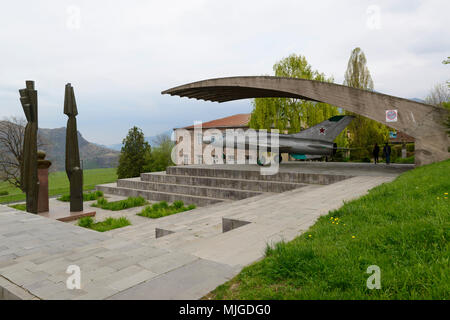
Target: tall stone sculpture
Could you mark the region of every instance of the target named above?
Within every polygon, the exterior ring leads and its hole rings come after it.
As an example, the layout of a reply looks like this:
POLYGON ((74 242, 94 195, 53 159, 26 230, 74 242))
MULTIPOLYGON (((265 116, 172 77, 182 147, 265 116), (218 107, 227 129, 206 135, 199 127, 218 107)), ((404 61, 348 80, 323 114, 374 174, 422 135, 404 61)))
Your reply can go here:
POLYGON ((83 211, 83 196, 82 192, 83 182, 83 174, 80 165, 79 149, 78 142, 76 118, 75 118, 78 113, 73 88, 69 82, 65 87, 64 109, 64 113, 69 117, 67 122, 66 135, 65 167, 70 183, 70 212, 78 212, 83 211))
POLYGON ((34 81, 27 80, 26 83, 26 88, 19 90, 21 103, 27 120, 27 124, 25 128, 23 147, 23 153, 20 170, 21 176, 21 181, 26 194, 26 211, 32 213, 38 214, 38 198, 39 186, 37 164, 37 141, 38 119, 38 109, 37 92, 34 88, 34 81))

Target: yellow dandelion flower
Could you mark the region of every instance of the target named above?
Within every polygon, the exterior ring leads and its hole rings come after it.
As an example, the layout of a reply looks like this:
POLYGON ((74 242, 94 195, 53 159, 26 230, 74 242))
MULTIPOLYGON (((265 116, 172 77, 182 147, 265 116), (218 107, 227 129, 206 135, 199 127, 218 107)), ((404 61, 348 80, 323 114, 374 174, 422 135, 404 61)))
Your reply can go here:
POLYGON ((353 239, 355 239, 357 237, 353 235, 352 238, 353 239))
POLYGON ((335 224, 334 220, 332 223, 333 224, 335 224))
POLYGON ((308 237, 312 237, 311 233, 310 235, 309 233, 308 237))
POLYGON ((444 194, 444 195, 448 195, 448 192, 447 192, 445 193, 444 194))
POLYGON ((438 200, 441 198, 437 197, 438 200))

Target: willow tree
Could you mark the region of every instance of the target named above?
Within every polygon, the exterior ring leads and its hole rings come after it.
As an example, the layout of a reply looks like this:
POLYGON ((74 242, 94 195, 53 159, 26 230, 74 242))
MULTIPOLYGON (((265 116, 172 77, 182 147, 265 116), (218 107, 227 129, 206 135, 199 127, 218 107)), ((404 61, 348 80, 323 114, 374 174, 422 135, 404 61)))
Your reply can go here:
MULTIPOLYGON (((295 133, 315 125, 335 115, 341 114, 340 109, 334 106, 328 104, 293 98, 255 98, 252 103, 253 105, 249 126, 254 129, 278 129, 282 132, 295 133)), ((293 54, 276 63, 273 67, 275 76, 297 78, 329 82, 333 82, 333 77, 327 78, 325 74, 313 69, 304 56, 293 54)), ((348 145, 345 130, 335 139, 339 147, 345 147, 348 145)))
MULTIPOLYGON (((370 158, 372 148, 375 143, 382 144, 388 141, 389 133, 389 128, 386 126, 380 123, 357 114, 347 112, 345 113, 356 117, 349 126, 348 129, 350 133, 350 147, 355 149, 352 153, 352 158, 359 159, 366 158, 370 158)), ((367 61, 364 52, 359 48, 355 48, 352 52, 350 57, 345 75, 344 85, 360 89, 363 89, 373 91, 374 87, 372 79, 367 65, 367 61)))

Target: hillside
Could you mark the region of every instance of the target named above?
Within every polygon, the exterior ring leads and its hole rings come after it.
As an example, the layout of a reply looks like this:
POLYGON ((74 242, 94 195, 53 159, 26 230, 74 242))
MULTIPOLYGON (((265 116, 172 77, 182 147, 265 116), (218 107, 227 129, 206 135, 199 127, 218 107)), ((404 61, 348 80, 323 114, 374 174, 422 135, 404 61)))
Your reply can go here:
MULTIPOLYGON (((158 137, 162 135, 166 135, 170 137, 172 136, 173 130, 166 130, 158 135, 145 137, 145 141, 147 141, 151 146, 152 147, 158 146, 158 137)), ((122 143, 115 143, 117 144, 106 145, 102 145, 102 146, 113 150, 120 151, 122 147, 122 143)))
MULTIPOLYGON (((83 162, 83 169, 104 168, 111 168, 117 166, 119 152, 90 142, 83 138, 80 132, 78 132, 78 137, 80 152, 80 157, 83 162)), ((51 171, 60 171, 65 170, 65 137, 66 127, 51 129, 39 128, 39 135, 45 145, 38 148, 44 150, 47 154, 47 159, 52 161, 51 171)))

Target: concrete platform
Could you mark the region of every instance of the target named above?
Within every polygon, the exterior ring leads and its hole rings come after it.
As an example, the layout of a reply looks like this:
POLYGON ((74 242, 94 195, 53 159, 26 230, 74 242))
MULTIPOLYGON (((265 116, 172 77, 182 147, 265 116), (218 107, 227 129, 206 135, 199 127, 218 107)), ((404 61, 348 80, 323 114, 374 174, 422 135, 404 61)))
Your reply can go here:
MULTIPOLYGON (((413 169, 416 165, 412 164, 391 164, 387 165, 383 163, 378 164, 370 163, 338 162, 301 161, 282 162, 279 167, 279 172, 288 172, 303 173, 318 174, 340 176, 395 176, 403 172, 413 169)), ((215 164, 207 166, 201 165, 194 165, 171 167, 168 168, 168 173, 178 170, 176 168, 194 168, 199 169, 203 168, 207 169, 255 171, 259 172, 261 167, 256 165, 225 164, 215 164)))
MULTIPOLYGON (((20 211, 0 205, 0 291, 4 298, 35 299, 198 299, 235 275, 245 266, 262 258, 267 245, 282 240, 289 241, 307 230, 320 216, 340 207, 346 201, 362 196, 371 188, 394 179, 398 172, 410 168, 406 167, 373 169, 355 166, 354 172, 371 173, 346 178, 330 184, 311 184, 280 193, 265 193, 240 200, 218 203, 158 219, 139 218, 139 223, 102 233, 20 211), (65 283, 69 276, 66 272, 68 265, 78 265, 81 270, 81 290, 68 290, 65 283), (237 228, 232 228, 223 234, 223 220, 250 222, 236 224, 237 228), (160 238, 155 237, 156 228, 171 231, 160 238)), ((337 167, 324 168, 331 174, 337 167)), ((349 166, 343 166, 342 170, 349 170, 349 166)), ((318 168, 309 167, 310 172, 318 168)))
POLYGON ((96 188, 105 193, 123 196, 140 196, 153 201, 165 201, 172 202, 176 200, 181 200, 188 204, 195 204, 199 206, 207 206, 224 201, 239 200, 263 194, 279 193, 303 187, 307 184, 327 185, 357 176, 395 176, 414 167, 414 165, 355 163, 313 162, 289 162, 280 164, 278 172, 272 175, 261 175, 261 167, 256 165, 219 164, 215 165, 192 165, 168 167, 166 172, 144 173, 138 178, 120 179, 115 183, 100 185, 96 188))

